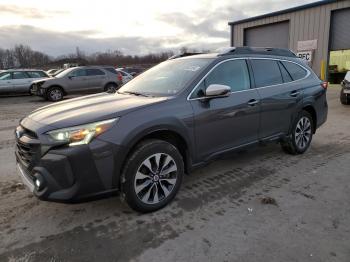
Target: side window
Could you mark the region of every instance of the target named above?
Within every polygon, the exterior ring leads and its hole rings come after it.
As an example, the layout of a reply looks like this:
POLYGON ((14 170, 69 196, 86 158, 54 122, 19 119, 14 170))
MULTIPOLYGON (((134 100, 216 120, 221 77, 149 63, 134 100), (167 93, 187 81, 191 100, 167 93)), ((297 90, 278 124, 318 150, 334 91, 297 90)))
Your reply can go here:
POLYGON ((101 75, 105 75, 105 74, 102 70, 98 69, 88 69, 86 70, 87 72, 87 76, 92 76, 101 75))
POLYGON ((74 70, 70 75, 70 76, 77 77, 86 76, 87 74, 86 75, 86 70, 84 69, 76 69, 78 70, 74 70))
POLYGON ((109 68, 111 67, 107 68, 104 68, 105 70, 111 73, 116 74, 117 74, 117 71, 113 68, 109 68))
POLYGON ((284 84, 285 83, 293 81, 287 70, 285 68, 281 62, 278 62, 279 68, 280 68, 283 79, 284 84))
POLYGON ((13 72, 13 79, 25 79, 30 77, 24 72, 20 71, 17 71, 13 72))
POLYGON ((282 61, 282 63, 285 67, 291 76, 294 81, 305 77, 307 73, 307 71, 300 66, 294 63, 282 61))
POLYGON ((40 71, 27 71, 26 73, 28 74, 30 78, 37 78, 48 77, 45 75, 46 74, 40 71))
POLYGON ((253 69, 256 86, 259 87, 269 86, 283 83, 282 76, 278 65, 276 61, 272 60, 262 59, 253 59, 252 61, 251 59, 253 69))
POLYGON ((0 80, 11 80, 12 79, 11 74, 10 72, 3 72, 5 73, 1 73, 0 76, 0 80))
POLYGON ((217 84, 226 85, 230 87, 232 92, 237 91, 246 90, 250 88, 250 79, 248 70, 247 65, 245 60, 234 60, 228 61, 223 63, 219 65, 201 82, 196 91, 194 97, 201 97, 205 95, 205 90, 209 85, 213 84, 217 84))

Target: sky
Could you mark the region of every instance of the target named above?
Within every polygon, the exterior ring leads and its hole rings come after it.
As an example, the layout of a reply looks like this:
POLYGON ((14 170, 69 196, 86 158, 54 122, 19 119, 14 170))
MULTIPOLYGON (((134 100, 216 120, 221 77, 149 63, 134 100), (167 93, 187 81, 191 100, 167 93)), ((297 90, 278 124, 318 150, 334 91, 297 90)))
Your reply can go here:
POLYGON ((80 0, 60 0, 56 1, 38 0, 0 0, 0 48, 10 48, 17 44, 25 44, 30 46, 35 50, 44 52, 52 56, 74 53, 77 47, 86 53, 102 52, 108 50, 118 50, 126 54, 144 54, 171 50, 176 52, 183 47, 208 50, 229 46, 229 29, 228 22, 288 8, 308 3, 315 0, 194 0, 100 0, 96 1, 80 0))

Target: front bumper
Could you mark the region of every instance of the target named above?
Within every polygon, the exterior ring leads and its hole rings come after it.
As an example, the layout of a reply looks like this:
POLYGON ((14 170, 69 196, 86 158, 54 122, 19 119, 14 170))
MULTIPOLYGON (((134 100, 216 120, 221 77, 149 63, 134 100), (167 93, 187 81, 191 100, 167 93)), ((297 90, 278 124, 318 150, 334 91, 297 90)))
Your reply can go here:
POLYGON ((72 202, 100 195, 112 193, 118 191, 119 187, 119 177, 124 154, 124 148, 110 143, 95 139, 88 145, 84 145, 72 147, 65 146, 58 148, 53 148, 49 150, 39 158, 36 162, 29 166, 24 160, 17 147, 16 154, 17 164, 23 181, 32 192, 40 199, 45 200, 64 202, 72 202), (37 179, 41 183, 36 183, 37 179))

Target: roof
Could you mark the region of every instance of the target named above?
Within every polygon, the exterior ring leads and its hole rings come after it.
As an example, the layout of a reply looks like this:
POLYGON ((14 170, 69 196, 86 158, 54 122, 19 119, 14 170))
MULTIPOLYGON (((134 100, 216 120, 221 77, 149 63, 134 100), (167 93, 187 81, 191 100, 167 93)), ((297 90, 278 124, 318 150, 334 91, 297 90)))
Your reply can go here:
POLYGON ((339 1, 337 0, 325 0, 321 1, 313 2, 311 3, 286 9, 274 12, 261 15, 244 19, 236 21, 231 22, 227 23, 232 26, 233 25, 239 24, 256 20, 268 17, 275 16, 283 14, 289 13, 306 9, 319 6, 328 4, 333 3, 339 1))

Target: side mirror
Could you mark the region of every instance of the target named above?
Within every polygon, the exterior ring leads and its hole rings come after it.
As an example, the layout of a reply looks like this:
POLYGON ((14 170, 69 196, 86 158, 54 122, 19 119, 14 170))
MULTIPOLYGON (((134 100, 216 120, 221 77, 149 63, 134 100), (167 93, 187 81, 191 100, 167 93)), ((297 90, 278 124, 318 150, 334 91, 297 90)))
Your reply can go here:
POLYGON ((230 95, 231 89, 229 86, 225 85, 216 84, 212 84, 208 86, 205 92, 205 96, 208 97, 213 97, 228 96, 230 95))

